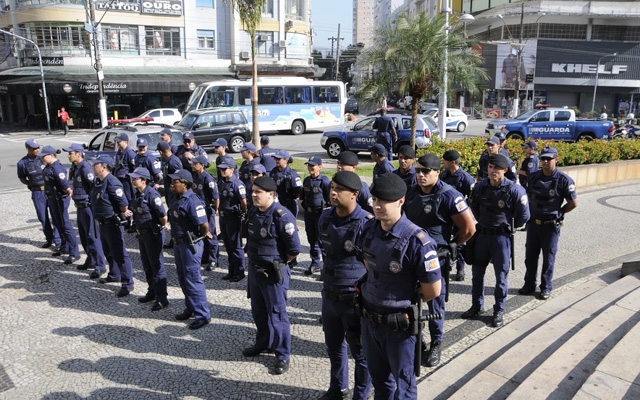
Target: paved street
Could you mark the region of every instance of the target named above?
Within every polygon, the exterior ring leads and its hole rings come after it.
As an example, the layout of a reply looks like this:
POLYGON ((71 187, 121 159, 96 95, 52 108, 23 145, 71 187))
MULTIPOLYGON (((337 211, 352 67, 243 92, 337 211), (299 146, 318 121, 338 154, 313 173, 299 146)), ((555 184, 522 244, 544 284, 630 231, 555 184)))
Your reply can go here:
MULTIPOLYGON (((173 255, 165 252, 168 274, 170 308, 154 313, 136 300, 147 291, 134 238, 129 234, 127 244, 133 261, 136 285, 132 295, 119 299, 114 295, 118 287, 113 284, 100 285, 72 266, 64 266, 61 258, 52 258, 48 250, 40 249, 43 238, 26 189, 0 189, 0 211, 4 218, 0 234, 0 301, 2 305, 0 335, 0 399, 99 399, 106 398, 175 399, 315 399, 328 388, 329 367, 320 324, 320 283, 302 273, 309 263, 308 255, 300 255, 300 266, 293 271, 288 308, 292 325, 292 362, 290 372, 281 376, 269 374, 275 359, 270 355, 246 359, 240 351, 253 343, 255 331, 245 290, 246 281, 235 283, 221 281, 225 268, 203 273, 212 315, 212 323, 199 331, 189 331, 185 324, 174 320, 173 315, 182 311, 183 297, 177 283, 173 255)), ((637 258, 640 207, 638 181, 579 191, 579 207, 567 216, 558 254, 554 296, 562 287, 590 274, 620 265, 622 261, 637 258)), ((470 306, 470 272, 465 282, 452 282, 446 324, 444 359, 451 358, 478 340, 478 332, 485 331, 491 317, 468 322, 457 317, 470 306)), ((510 291, 505 322, 511 323, 538 299, 515 295, 523 280, 524 232, 516 235, 516 270, 510 273, 510 291)), ((23 152, 15 150, 12 155, 3 154, 3 182, 15 179, 15 169, 8 168, 23 152)), ((487 308, 492 306, 493 273, 487 272, 487 308)), ((4 149, 8 140, 19 139, 14 136, 0 140, 0 148, 4 149)), ((305 246, 304 228, 299 221, 300 232, 305 246)), ((222 263, 226 266, 226 254, 222 252, 222 263)), ((23 137, 16 142, 22 149, 23 137)), ((57 140, 76 140, 71 137, 57 140)))

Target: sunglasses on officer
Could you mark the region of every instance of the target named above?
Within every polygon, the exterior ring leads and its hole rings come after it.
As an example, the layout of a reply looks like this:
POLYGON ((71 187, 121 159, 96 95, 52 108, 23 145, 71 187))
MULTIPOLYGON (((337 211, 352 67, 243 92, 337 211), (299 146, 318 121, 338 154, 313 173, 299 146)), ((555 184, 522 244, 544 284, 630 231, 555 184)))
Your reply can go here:
POLYGON ((428 175, 434 169, 428 168, 415 168, 416 173, 417 175, 419 174, 428 175))

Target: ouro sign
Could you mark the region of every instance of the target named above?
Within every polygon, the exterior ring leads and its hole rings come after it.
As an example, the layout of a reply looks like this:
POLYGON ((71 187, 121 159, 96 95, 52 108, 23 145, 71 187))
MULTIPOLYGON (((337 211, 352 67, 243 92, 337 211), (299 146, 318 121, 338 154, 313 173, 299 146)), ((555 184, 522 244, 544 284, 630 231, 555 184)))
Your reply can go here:
POLYGON ((98 10, 110 10, 115 11, 152 14, 177 15, 178 16, 182 15, 182 0, 154 0, 148 1, 142 0, 138 2, 108 1, 99 1, 95 3, 98 10))

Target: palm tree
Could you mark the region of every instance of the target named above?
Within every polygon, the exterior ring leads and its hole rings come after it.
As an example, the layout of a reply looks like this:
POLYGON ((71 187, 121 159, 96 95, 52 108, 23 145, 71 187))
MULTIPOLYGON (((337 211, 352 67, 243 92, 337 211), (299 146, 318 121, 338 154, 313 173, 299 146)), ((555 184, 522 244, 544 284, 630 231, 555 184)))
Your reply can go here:
POLYGON ((258 116, 258 88, 257 81, 258 75, 257 71, 256 48, 256 32, 262 17, 262 10, 266 0, 227 0, 231 5, 234 10, 238 12, 244 29, 249 32, 251 40, 252 72, 252 94, 251 98, 252 112, 252 140, 257 149, 260 145, 259 119, 258 116))
POLYGON ((443 65, 445 49, 449 49, 449 78, 453 85, 473 93, 489 78, 482 65, 482 56, 478 51, 473 49, 475 42, 467 38, 461 26, 453 25, 447 39, 444 29, 444 17, 429 18, 422 13, 413 16, 405 13, 398 16, 393 22, 376 30, 376 40, 370 49, 365 49, 358 59, 359 65, 372 67, 372 76, 363 84, 359 97, 364 103, 377 104, 380 98, 397 90, 401 93, 408 93, 412 98, 411 104, 412 118, 411 146, 415 146, 415 133, 419 102, 426 94, 429 98, 438 93, 443 81, 443 65))

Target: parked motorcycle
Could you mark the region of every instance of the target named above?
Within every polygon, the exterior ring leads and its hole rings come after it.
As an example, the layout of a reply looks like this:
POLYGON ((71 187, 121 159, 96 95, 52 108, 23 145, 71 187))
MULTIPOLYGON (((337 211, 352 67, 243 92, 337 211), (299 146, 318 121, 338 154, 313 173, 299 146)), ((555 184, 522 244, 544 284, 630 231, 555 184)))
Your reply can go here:
POLYGON ((627 137, 633 139, 639 138, 640 136, 640 126, 634 125, 630 123, 625 123, 625 128, 627 132, 627 137))
POLYGON ((614 121, 614 125, 615 129, 611 136, 612 139, 618 139, 616 138, 624 139, 628 138, 628 130, 626 126, 626 121, 622 120, 617 120, 619 121, 614 121))

